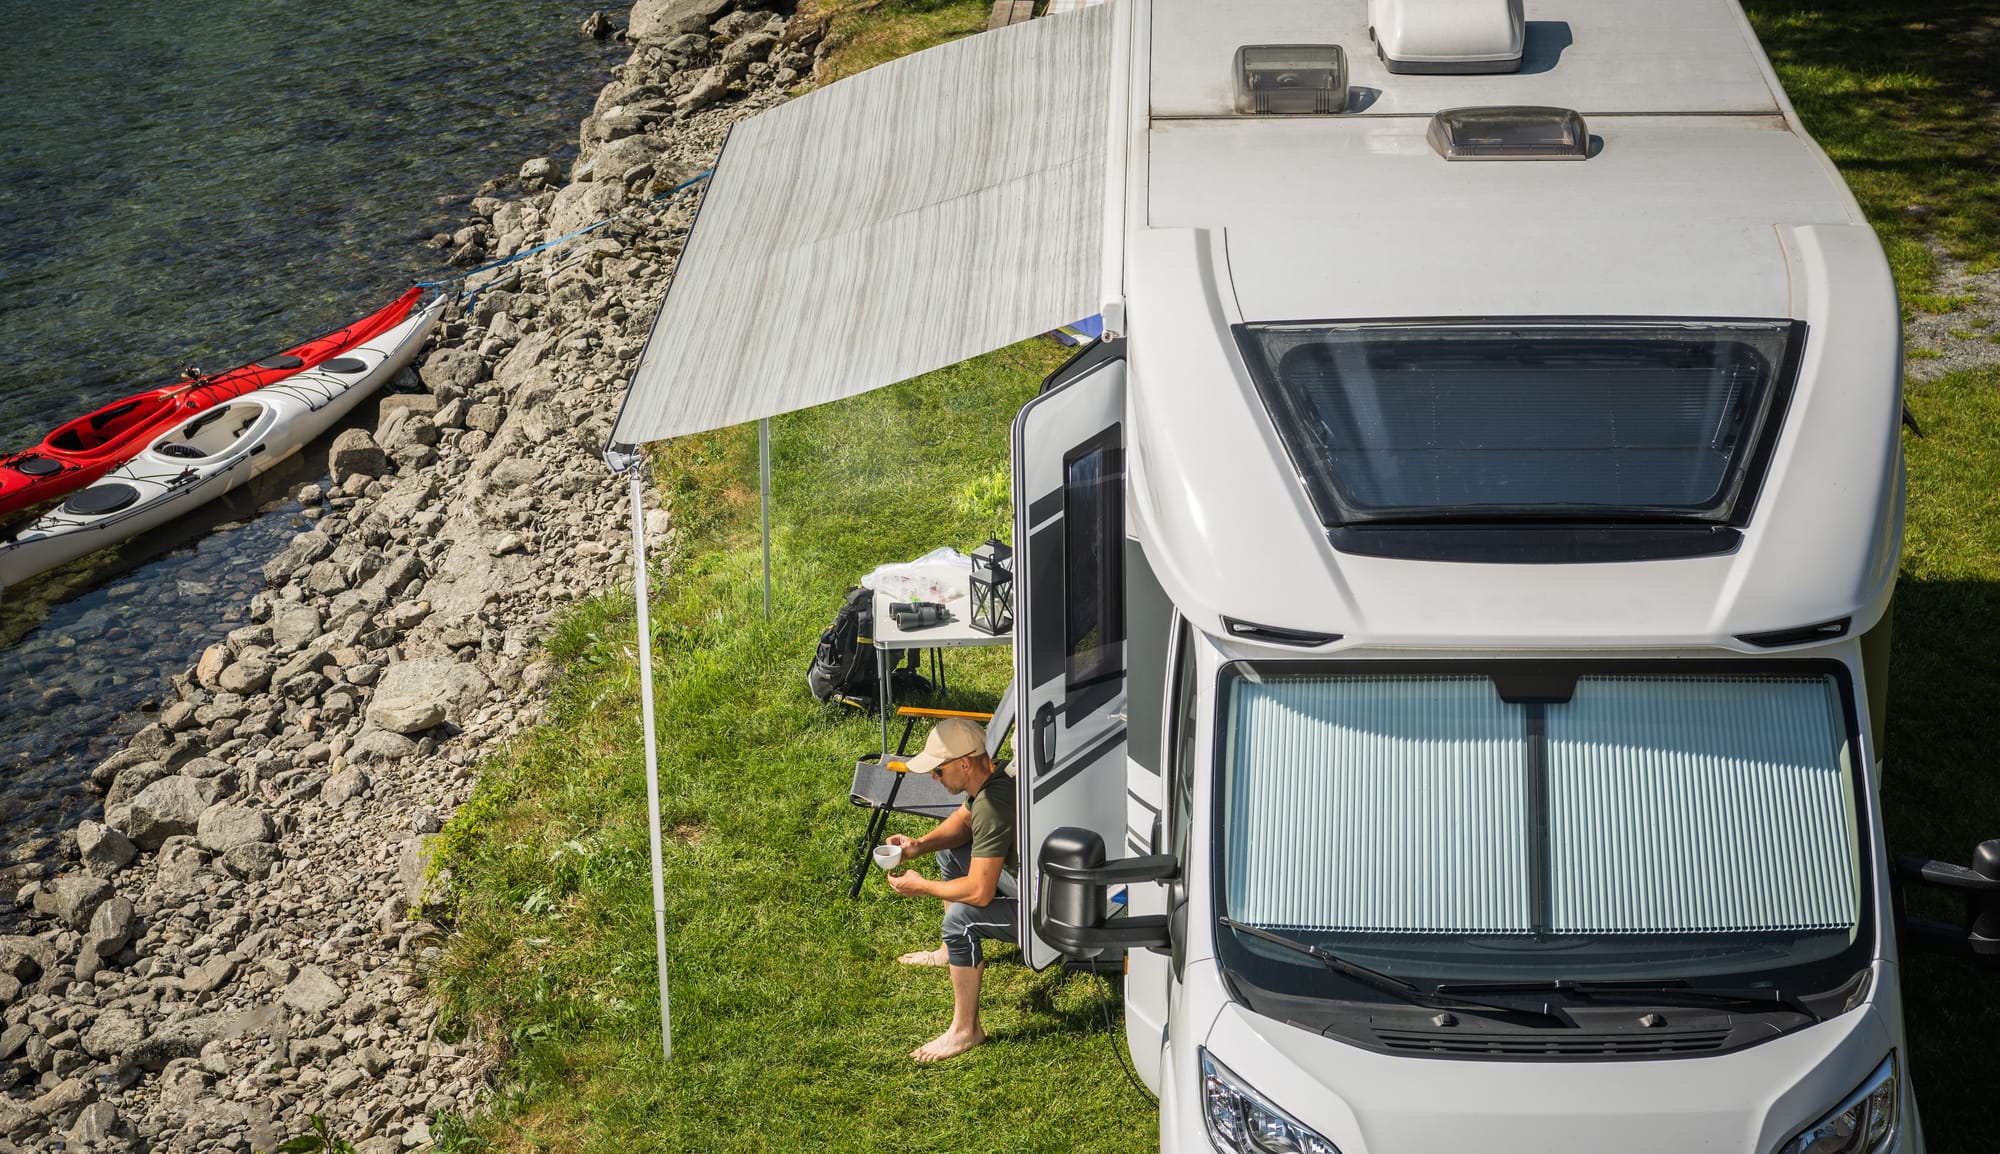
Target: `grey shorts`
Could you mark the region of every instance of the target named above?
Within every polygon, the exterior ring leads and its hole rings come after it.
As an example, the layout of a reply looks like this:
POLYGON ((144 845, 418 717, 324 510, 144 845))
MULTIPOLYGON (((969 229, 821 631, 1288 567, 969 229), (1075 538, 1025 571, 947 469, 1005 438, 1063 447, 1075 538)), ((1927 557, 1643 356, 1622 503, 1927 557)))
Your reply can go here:
MULTIPOLYGON (((947 902, 942 922, 942 939, 952 966, 978 966, 983 964, 982 940, 993 940, 1013 943, 1017 941, 1018 900, 997 894, 985 907, 959 902, 947 902)), ((964 877, 969 867, 969 851, 965 846, 938 851, 941 876, 947 880, 964 877)))

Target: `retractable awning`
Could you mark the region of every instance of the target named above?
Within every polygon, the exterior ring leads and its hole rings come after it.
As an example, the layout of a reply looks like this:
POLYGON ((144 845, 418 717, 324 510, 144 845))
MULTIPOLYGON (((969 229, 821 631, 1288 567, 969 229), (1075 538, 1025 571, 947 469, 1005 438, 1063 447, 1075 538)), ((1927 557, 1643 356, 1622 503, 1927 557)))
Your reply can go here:
POLYGON ((884 64, 781 105, 733 128, 613 430, 610 449, 620 455, 639 444, 798 410, 905 380, 1100 311, 1114 8, 1110 3, 979 34, 884 64))

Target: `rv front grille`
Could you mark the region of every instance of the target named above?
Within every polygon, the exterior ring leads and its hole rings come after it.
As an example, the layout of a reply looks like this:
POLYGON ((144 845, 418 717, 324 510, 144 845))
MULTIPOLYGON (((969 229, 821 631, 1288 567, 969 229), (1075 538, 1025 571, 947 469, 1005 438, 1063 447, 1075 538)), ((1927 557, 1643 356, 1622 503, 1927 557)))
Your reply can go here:
POLYGON ((1712 1052, 1724 1048, 1730 1036, 1729 1029, 1676 1031, 1656 1029, 1621 1034, 1557 1033, 1478 1033, 1454 1029, 1431 1031, 1374 1030, 1383 1047, 1393 1052, 1453 1056, 1487 1056, 1496 1058, 1566 1060, 1595 1058, 1664 1057, 1712 1052))

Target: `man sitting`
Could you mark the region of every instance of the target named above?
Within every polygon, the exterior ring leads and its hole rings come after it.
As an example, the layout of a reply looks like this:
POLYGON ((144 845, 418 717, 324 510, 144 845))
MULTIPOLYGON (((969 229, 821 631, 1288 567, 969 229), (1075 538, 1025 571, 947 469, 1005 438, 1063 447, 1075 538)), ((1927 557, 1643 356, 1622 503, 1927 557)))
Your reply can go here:
POLYGON ((968 795, 965 804, 924 836, 889 835, 885 843, 901 848, 903 864, 925 853, 938 853, 941 880, 932 881, 912 871, 892 872, 887 879, 899 895, 935 897, 947 903, 942 920, 942 945, 938 950, 908 953, 897 959, 909 965, 949 965, 954 1009, 948 1030, 910 1053, 919 1062, 935 1062, 960 1054, 986 1040, 980 1024, 978 1000, 983 969, 982 938, 1015 943, 1018 900, 997 895, 1002 873, 1017 868, 1015 795, 1011 783, 986 753, 984 729, 963 718, 945 718, 932 729, 921 752, 908 760, 909 773, 929 773, 949 791, 968 795))

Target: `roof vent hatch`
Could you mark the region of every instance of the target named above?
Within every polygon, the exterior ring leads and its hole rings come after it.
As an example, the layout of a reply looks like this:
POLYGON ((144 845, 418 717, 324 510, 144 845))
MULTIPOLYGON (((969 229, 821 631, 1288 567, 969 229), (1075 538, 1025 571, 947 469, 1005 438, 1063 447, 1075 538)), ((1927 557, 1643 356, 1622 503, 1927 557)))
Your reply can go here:
POLYGON ((1348 97, 1346 56, 1338 44, 1298 44, 1294 45, 1247 45, 1238 48, 1235 59, 1237 82, 1236 108, 1239 113, 1250 115, 1325 115, 1345 111, 1348 97))
POLYGON ((1380 59, 1391 73, 1467 74, 1516 72, 1520 68, 1525 40, 1525 25, 1522 0, 1368 0, 1369 21, 1380 59))
POLYGON ((1441 110, 1433 116, 1427 135, 1432 148, 1447 161, 1482 160, 1585 160, 1590 154, 1590 136, 1582 115, 1571 109, 1531 106, 1493 106, 1441 110))

